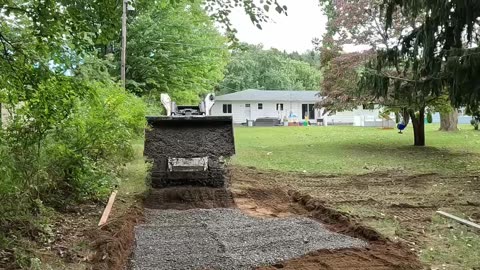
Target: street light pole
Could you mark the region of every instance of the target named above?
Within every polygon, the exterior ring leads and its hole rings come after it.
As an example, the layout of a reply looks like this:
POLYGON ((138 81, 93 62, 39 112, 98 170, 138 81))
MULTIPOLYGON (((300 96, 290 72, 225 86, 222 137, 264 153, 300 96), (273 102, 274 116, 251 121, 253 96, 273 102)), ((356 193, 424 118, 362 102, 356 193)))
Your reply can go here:
POLYGON ((121 64, 121 75, 122 87, 125 88, 126 84, 126 55, 127 35, 127 10, 128 0, 122 0, 123 13, 122 16, 122 35, 121 64))

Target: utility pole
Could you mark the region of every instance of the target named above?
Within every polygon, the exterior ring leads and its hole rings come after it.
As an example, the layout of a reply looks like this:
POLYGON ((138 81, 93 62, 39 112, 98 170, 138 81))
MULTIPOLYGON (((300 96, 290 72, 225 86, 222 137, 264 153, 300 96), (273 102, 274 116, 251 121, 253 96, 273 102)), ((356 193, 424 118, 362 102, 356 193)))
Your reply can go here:
POLYGON ((128 0, 122 0, 123 13, 122 16, 122 37, 121 64, 121 75, 122 87, 125 88, 126 84, 126 55, 127 35, 127 10, 128 0))

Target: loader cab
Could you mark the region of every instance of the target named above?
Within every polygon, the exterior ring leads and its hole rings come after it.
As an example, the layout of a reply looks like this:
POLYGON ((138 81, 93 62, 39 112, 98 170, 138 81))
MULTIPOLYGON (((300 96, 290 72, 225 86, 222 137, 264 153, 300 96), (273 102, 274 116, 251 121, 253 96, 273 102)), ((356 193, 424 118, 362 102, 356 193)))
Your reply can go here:
POLYGON ((172 116, 179 115, 185 116, 196 115, 203 115, 205 114, 201 112, 200 106, 190 106, 186 105, 188 106, 176 106, 176 111, 172 111, 172 116))

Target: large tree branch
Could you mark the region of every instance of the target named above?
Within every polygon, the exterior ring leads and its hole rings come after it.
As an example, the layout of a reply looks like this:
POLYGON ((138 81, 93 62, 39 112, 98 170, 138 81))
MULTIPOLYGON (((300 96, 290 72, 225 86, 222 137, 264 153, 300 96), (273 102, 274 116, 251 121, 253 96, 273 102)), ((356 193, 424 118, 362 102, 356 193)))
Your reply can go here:
POLYGON ((8 6, 0 4, 0 9, 3 9, 9 11, 9 10, 12 11, 16 11, 24 13, 25 13, 29 12, 25 9, 19 7, 13 6, 8 6))
POLYGON ((446 77, 436 77, 430 76, 421 78, 417 80, 403 77, 399 77, 394 75, 388 74, 384 72, 379 72, 376 70, 369 68, 364 69, 375 76, 380 76, 386 78, 395 80, 400 81, 412 83, 424 83, 433 80, 442 80, 448 78, 446 77))
POLYGON ((16 73, 16 69, 14 68, 14 64, 10 54, 8 50, 8 45, 12 46, 13 47, 11 43, 0 33, 0 43, 2 44, 3 48, 3 57, 2 57, 8 64, 10 68, 14 73, 14 74, 16 73))
POLYGON ((13 48, 15 48, 13 44, 0 32, 0 40, 3 41, 1 42, 5 44, 5 43, 9 45, 13 48))
POLYGON ((377 32, 382 38, 383 42, 387 49, 388 51, 389 46, 388 42, 389 36, 388 38, 388 33, 385 29, 384 31, 385 28, 381 27, 375 16, 374 18, 375 26, 377 30, 377 32))

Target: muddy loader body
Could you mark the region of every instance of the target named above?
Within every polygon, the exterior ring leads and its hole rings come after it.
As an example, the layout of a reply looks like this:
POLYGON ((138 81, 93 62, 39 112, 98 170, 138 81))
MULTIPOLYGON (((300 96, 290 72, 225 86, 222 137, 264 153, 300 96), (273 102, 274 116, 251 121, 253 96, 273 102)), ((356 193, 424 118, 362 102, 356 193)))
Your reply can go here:
POLYGON ((151 180, 153 188, 162 188, 176 186, 191 186, 226 187, 228 180, 226 162, 235 152, 232 118, 228 116, 210 116, 209 112, 214 101, 213 95, 209 95, 199 106, 178 106, 162 94, 162 102, 170 116, 152 117, 147 117, 148 127, 145 133, 145 143, 144 154, 153 164, 151 171, 151 180))

